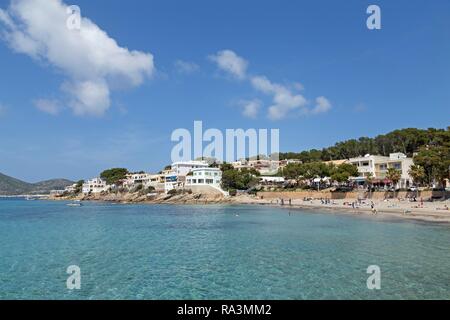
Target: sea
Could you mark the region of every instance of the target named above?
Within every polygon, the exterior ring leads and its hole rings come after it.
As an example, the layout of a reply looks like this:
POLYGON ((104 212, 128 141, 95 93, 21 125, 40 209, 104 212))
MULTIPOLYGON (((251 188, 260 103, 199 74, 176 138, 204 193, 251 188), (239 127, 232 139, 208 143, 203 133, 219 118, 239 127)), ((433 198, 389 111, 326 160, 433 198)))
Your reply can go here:
POLYGON ((450 224, 444 224, 316 211, 310 211, 253 205, 151 205, 84 202, 81 207, 67 206, 68 202, 57 202, 11 198, 0 200, 0 299, 68 299, 72 300, 105 299, 164 299, 357 299, 450 299, 450 224))

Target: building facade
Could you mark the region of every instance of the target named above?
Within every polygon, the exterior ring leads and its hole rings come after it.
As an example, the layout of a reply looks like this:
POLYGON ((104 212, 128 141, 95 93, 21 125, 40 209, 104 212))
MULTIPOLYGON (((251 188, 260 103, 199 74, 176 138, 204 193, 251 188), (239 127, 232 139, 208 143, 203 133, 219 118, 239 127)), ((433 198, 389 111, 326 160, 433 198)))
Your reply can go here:
POLYGON ((95 178, 93 179, 88 180, 83 184, 82 188, 82 192, 85 194, 94 193, 99 193, 110 190, 110 186, 107 185, 105 181, 100 178, 95 178))
POLYGON ((171 173, 176 175, 185 176, 194 169, 201 168, 208 168, 209 166, 207 162, 203 161, 187 161, 183 162, 174 162, 171 166, 171 173))
POLYGON ((220 169, 216 168, 198 168, 192 170, 192 175, 187 175, 185 185, 187 186, 210 185, 221 188, 220 187, 222 179, 222 173, 220 169))
POLYGON ((366 155, 362 157, 353 158, 349 159, 349 163, 354 164, 357 168, 360 176, 355 179, 364 182, 370 174, 374 179, 373 183, 380 183, 389 184, 390 182, 387 178, 387 172, 389 168, 393 168, 397 170, 401 173, 401 178, 396 187, 402 188, 406 188, 413 184, 413 178, 409 175, 409 171, 413 163, 413 159, 408 157, 402 153, 391 153, 389 157, 374 155, 366 155))

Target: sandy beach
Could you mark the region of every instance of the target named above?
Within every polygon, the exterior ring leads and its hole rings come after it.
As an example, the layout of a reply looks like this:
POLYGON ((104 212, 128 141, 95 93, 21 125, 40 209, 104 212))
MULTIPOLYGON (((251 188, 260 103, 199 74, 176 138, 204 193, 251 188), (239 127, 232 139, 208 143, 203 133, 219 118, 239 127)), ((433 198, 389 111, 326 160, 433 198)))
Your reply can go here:
POLYGON ((371 200, 362 200, 359 204, 358 201, 345 199, 341 200, 331 200, 327 203, 324 201, 316 199, 310 199, 306 201, 299 199, 292 199, 289 205, 289 199, 283 199, 284 203, 279 199, 263 199, 251 196, 243 196, 234 197, 233 202, 244 204, 251 204, 270 205, 290 209, 302 209, 319 210, 322 212, 339 212, 348 214, 377 216, 381 218, 386 217, 393 217, 403 219, 411 219, 432 222, 437 222, 450 223, 450 212, 449 208, 450 204, 449 200, 444 201, 426 202, 412 202, 405 200, 392 199, 382 200, 373 200, 373 210, 371 200))

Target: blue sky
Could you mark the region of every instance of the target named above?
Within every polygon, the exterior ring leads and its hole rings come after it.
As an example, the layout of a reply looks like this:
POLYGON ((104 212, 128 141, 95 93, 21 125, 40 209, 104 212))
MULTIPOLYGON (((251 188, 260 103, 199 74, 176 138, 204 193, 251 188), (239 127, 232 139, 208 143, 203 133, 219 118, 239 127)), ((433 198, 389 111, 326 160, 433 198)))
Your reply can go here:
POLYGON ((82 54, 109 54, 109 46, 100 48, 101 41, 89 43, 76 55, 62 43, 46 43, 48 37, 33 32, 44 24, 57 33, 55 19, 39 16, 27 0, 19 0, 15 11, 9 7, 10 1, 0 0, 0 9, 14 21, 14 29, 0 20, 0 172, 30 181, 61 177, 76 179, 96 176, 101 170, 112 167, 126 167, 132 170, 158 171, 170 161, 172 131, 178 128, 193 129, 193 120, 202 120, 205 128, 279 128, 281 151, 298 151, 329 146, 340 140, 375 135, 406 127, 448 127, 450 117, 450 1, 234 1, 108 1, 100 0, 65 2, 80 7, 82 17, 88 19, 118 44, 111 46, 120 57, 109 57, 107 65, 83 64, 82 54), (18 49, 18 40, 11 40, 12 33, 25 24, 35 28, 31 32, 34 40, 43 41, 49 51, 35 56, 29 47, 18 49), (382 17, 382 30, 368 30, 366 9, 370 3, 380 5, 382 17), (287 94, 293 108, 270 117, 269 108, 276 105, 275 112, 284 108, 275 103, 278 94, 287 94), (237 72, 220 66, 225 51, 235 55, 228 58, 245 63, 237 72), (92 80, 99 95, 82 95, 81 84, 92 80), (255 77, 269 81, 270 90, 254 84, 255 77), (18 13, 31 20, 20 20, 18 13), (318 103, 319 96, 327 100, 318 103), (243 108, 253 102, 247 111, 243 108), (315 109, 319 103, 323 108, 315 109))

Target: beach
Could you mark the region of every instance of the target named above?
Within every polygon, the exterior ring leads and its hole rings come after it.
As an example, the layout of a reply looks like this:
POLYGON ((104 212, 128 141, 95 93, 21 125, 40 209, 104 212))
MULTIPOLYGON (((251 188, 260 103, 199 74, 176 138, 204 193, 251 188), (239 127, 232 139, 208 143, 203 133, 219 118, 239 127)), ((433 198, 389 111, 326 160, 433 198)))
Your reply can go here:
POLYGON ((418 202, 401 201, 396 199, 380 200, 373 200, 375 212, 371 206, 371 200, 363 200, 359 203, 353 200, 330 200, 329 204, 317 199, 313 199, 305 201, 301 199, 292 199, 289 206, 289 198, 284 198, 284 205, 280 199, 259 199, 255 197, 242 196, 236 197, 235 201, 242 204, 254 204, 278 206, 284 208, 319 210, 322 212, 337 212, 356 215, 365 215, 376 216, 381 218, 386 217, 393 217, 403 219, 411 219, 432 222, 437 222, 450 223, 450 210, 443 210, 450 205, 450 201, 424 202, 422 207, 418 202), (355 207, 351 206, 354 201, 355 207))

